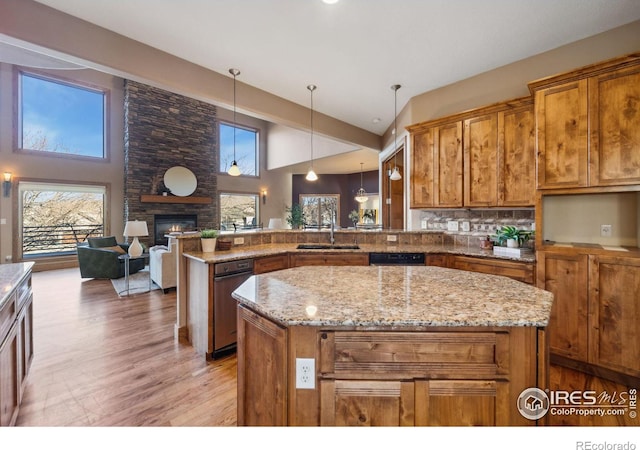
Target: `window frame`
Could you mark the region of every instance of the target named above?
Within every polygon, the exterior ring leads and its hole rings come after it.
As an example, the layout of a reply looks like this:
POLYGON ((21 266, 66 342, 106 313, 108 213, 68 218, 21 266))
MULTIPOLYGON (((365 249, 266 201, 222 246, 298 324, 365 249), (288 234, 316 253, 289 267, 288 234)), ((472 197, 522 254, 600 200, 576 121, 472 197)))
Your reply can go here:
POLYGON ((228 175, 228 167, 226 170, 221 167, 221 153, 222 149, 221 128, 223 125, 229 127, 236 128, 240 130, 249 131, 255 133, 255 152, 254 156, 255 174, 247 174, 241 173, 238 177, 253 178, 260 178, 260 158, 261 154, 260 147, 260 141, 261 129, 254 127, 233 122, 228 120, 218 119, 217 132, 218 130, 217 149, 216 155, 218 166, 218 173, 222 175, 228 175))
POLYGON ((57 258, 65 258, 71 260, 77 260, 77 252, 72 250, 66 252, 44 253, 36 255, 24 255, 23 236, 23 201, 22 192, 32 186, 40 186, 44 187, 49 186, 70 187, 69 191, 80 191, 80 188, 85 187, 89 190, 102 190, 103 194, 103 217, 102 232, 103 236, 111 236, 109 207, 111 195, 111 184, 103 182, 90 182, 78 180, 61 180, 26 178, 20 178, 16 180, 16 187, 14 191, 14 200, 16 207, 16 214, 14 222, 15 238, 13 243, 16 255, 18 260, 39 261, 57 258))
POLYGON ((89 161, 99 163, 109 163, 111 160, 111 130, 110 126, 111 108, 111 91, 107 88, 83 81, 42 72, 18 67, 14 67, 14 107, 13 118, 14 122, 13 151, 18 153, 83 161, 89 161), (22 148, 23 128, 22 118, 23 112, 22 97, 23 93, 22 86, 22 75, 69 87, 97 93, 103 95, 103 157, 98 157, 85 155, 28 149, 22 148))
POLYGON ((261 194, 257 192, 239 191, 233 191, 226 190, 218 192, 219 218, 218 222, 220 231, 236 231, 234 230, 222 230, 222 226, 223 222, 222 218, 223 214, 222 205, 222 196, 226 195, 229 196, 244 196, 248 197, 251 196, 255 197, 256 217, 255 215, 256 223, 256 227, 260 226, 261 220, 260 195, 261 194))
MULTIPOLYGON (((335 227, 340 223, 340 194, 338 193, 336 194, 299 194, 299 203, 302 208, 303 206, 303 198, 314 198, 318 199, 318 201, 322 198, 334 198, 336 203, 335 217, 333 218, 335 227)), ((318 207, 318 225, 305 224, 305 228, 318 229, 326 228, 328 227, 323 225, 321 220, 322 216, 322 211, 320 207, 318 207)))

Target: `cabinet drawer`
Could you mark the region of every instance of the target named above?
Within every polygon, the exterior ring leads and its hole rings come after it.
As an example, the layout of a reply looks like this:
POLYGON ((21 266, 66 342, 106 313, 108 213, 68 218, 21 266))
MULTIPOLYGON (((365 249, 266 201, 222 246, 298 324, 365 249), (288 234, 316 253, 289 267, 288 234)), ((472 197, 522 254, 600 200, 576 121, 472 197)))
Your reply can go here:
POLYGON ((320 369, 324 376, 333 376, 341 378, 358 377, 365 375, 368 379, 441 378, 480 379, 493 378, 508 372, 508 357, 509 338, 507 333, 485 332, 468 333, 462 332, 336 332, 321 333, 320 340, 321 354, 320 369))
POLYGON ((281 270, 288 268, 289 262, 289 258, 287 254, 283 254, 281 255, 277 255, 258 258, 254 260, 254 274, 258 274, 281 270))
POLYGON ((291 267, 307 266, 311 265, 354 266, 365 266, 369 265, 369 257, 368 253, 327 253, 320 252, 316 253, 295 253, 291 255, 291 267))
POLYGON ((13 324, 15 320, 17 315, 16 302, 16 295, 15 290, 9 297, 8 301, 4 305, 0 310, 0 344, 4 338, 6 334, 13 324))
POLYGON ((16 294, 18 299, 17 311, 20 311, 24 305, 30 297, 31 293, 31 276, 22 281, 16 290, 16 294))
POLYGON ((506 276, 510 278, 530 284, 535 284, 534 269, 534 265, 530 263, 503 261, 487 259, 459 256, 452 257, 451 268, 494 275, 499 275, 506 276))

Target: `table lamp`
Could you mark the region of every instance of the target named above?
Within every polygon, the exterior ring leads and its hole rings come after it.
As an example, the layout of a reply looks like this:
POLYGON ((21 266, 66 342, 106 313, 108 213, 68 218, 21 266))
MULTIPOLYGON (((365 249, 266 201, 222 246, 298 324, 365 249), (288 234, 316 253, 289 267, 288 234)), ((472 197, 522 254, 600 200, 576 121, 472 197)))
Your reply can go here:
POLYGON ((133 240, 129 247, 128 252, 130 257, 134 258, 138 257, 142 255, 143 249, 138 239, 139 236, 148 236, 148 231, 146 222, 142 221, 126 221, 125 228, 123 234, 127 237, 133 237, 133 240))

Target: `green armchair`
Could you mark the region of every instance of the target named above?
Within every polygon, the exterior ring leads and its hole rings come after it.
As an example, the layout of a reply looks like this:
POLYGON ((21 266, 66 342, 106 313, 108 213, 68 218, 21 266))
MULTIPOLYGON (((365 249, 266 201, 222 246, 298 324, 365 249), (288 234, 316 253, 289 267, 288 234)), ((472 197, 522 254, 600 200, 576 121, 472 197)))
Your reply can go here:
MULTIPOLYGON (((126 254, 128 248, 128 244, 118 244, 114 236, 106 237, 88 238, 87 242, 77 243, 77 251, 79 266, 82 278, 94 278, 111 279, 120 278, 125 275, 125 261, 118 256, 126 254)), ((145 267, 145 259, 143 258, 129 260, 129 273, 134 274, 145 267)))

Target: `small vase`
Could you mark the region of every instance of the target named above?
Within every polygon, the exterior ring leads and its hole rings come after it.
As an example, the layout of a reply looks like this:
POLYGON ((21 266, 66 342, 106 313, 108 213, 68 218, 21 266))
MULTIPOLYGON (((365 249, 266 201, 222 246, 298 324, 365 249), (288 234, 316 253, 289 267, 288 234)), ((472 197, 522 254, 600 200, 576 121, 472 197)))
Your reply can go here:
POLYGON ((507 239, 507 247, 510 248, 519 248, 519 241, 516 239, 507 239))
POLYGON ((202 252, 214 252, 216 247, 217 238, 204 238, 206 239, 201 239, 202 252))

